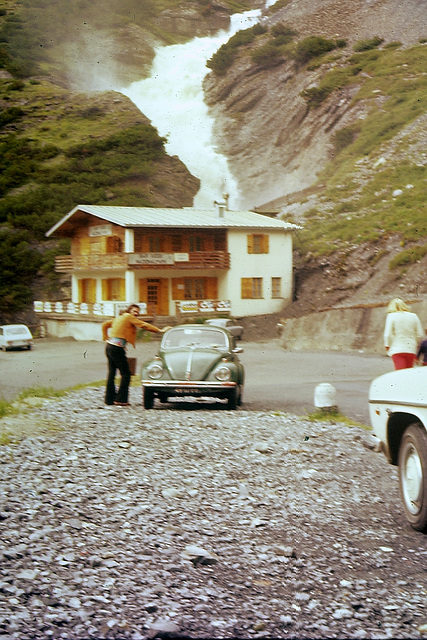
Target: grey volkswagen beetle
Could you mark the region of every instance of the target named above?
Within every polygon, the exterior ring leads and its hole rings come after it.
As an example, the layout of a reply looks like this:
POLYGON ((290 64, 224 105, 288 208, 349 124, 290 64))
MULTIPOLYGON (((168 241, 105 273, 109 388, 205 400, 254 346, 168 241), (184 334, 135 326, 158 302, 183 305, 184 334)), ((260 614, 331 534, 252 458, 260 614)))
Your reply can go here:
POLYGON ((236 346, 235 339, 228 331, 218 327, 200 324, 188 324, 171 328, 163 335, 158 354, 151 360, 143 363, 141 376, 142 382, 143 405, 145 409, 153 409, 155 397, 164 402, 173 397, 211 397, 227 400, 227 408, 234 410, 242 401, 244 378, 244 368, 237 355, 244 350, 236 346))

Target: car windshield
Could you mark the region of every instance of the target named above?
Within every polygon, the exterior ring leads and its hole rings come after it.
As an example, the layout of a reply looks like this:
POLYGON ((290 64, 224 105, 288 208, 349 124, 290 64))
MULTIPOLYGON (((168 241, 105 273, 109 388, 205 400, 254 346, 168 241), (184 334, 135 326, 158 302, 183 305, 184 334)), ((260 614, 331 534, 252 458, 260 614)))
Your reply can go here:
POLYGON ((168 348, 188 346, 213 347, 213 346, 223 348, 227 347, 226 336, 220 331, 214 329, 210 330, 187 329, 178 329, 168 332, 163 341, 163 347, 168 348))
POLYGON ((27 335, 27 328, 24 326, 13 326, 9 327, 5 327, 4 330, 5 334, 12 335, 27 335))

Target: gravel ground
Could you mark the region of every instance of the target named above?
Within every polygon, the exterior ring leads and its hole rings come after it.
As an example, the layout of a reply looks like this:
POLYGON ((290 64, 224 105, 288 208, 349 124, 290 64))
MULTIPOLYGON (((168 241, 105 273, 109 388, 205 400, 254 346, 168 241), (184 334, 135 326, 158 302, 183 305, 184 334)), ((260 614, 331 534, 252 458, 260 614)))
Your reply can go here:
POLYGON ((427 638, 426 594, 427 590, 426 537, 407 526, 398 497, 396 470, 379 454, 368 448, 370 437, 361 429, 331 422, 319 422, 276 412, 228 411, 200 403, 190 411, 187 404, 142 410, 139 388, 131 389, 131 408, 104 407, 102 389, 90 388, 35 408, 25 419, 34 427, 31 435, 0 448, 3 502, 0 512, 1 557, 0 594, 1 608, 0 639, 40 639, 128 638, 138 640, 157 637, 198 638, 427 638))

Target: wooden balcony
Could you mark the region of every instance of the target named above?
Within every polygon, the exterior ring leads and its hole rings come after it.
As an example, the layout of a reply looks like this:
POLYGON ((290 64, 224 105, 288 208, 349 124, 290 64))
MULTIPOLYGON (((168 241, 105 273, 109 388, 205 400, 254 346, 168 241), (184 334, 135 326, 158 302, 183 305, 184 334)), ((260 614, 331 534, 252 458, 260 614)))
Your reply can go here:
MULTIPOLYGON (((129 269, 133 270, 156 269, 177 269, 182 270, 198 268, 199 269, 228 269, 230 266, 230 253, 222 251, 214 252, 195 252, 187 254, 189 260, 180 260, 175 262, 173 259, 174 254, 170 254, 172 258, 167 264, 160 260, 157 264, 155 260, 140 261, 136 264, 129 259, 136 254, 115 253, 107 254, 96 254, 73 256, 57 256, 55 259, 55 271, 59 273, 70 273, 74 271, 79 271, 95 269, 102 270, 110 270, 114 269, 123 270, 129 269)), ((158 254, 151 254, 154 256, 158 254)))
MULTIPOLYGON (((162 254, 171 256, 170 262, 166 262, 151 260, 149 256, 146 262, 143 260, 135 264, 130 264, 129 269, 172 269, 176 270, 195 269, 228 269, 230 266, 230 253, 222 251, 214 252, 196 252, 184 254, 188 259, 182 260, 182 253, 179 260, 173 260, 174 254, 162 254)), ((155 256, 160 254, 150 254, 155 256)))

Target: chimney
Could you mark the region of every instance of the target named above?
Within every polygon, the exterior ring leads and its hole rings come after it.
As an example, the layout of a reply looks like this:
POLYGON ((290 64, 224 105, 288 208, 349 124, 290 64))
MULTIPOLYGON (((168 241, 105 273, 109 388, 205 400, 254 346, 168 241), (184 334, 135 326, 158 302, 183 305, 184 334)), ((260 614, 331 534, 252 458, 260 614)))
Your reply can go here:
POLYGON ((226 211, 228 210, 228 206, 229 194, 223 194, 223 200, 219 201, 214 201, 214 205, 216 205, 219 219, 220 218, 224 218, 225 212, 226 211))
POLYGON ((226 203, 223 201, 214 201, 214 205, 216 205, 218 216, 220 218, 224 218, 224 216, 226 209, 226 203))

